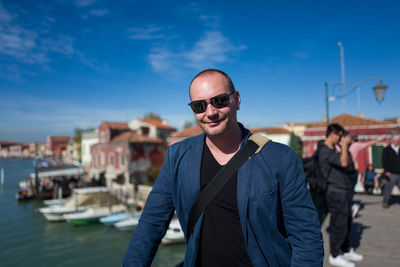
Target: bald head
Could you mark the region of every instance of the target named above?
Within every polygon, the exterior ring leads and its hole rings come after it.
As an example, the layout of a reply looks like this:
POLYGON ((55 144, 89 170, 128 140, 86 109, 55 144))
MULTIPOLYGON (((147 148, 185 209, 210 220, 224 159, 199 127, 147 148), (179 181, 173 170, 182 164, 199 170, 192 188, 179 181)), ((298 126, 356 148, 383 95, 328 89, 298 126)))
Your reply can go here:
POLYGON ((392 136, 392 141, 391 141, 393 145, 398 146, 400 146, 400 136, 399 134, 395 134, 393 135, 392 136))
POLYGON ((206 69, 197 74, 192 80, 190 84, 189 90, 189 94, 193 83, 197 78, 201 78, 213 75, 222 75, 225 79, 228 85, 228 87, 231 93, 233 93, 235 92, 235 88, 231 79, 226 73, 220 70, 214 69, 206 69))

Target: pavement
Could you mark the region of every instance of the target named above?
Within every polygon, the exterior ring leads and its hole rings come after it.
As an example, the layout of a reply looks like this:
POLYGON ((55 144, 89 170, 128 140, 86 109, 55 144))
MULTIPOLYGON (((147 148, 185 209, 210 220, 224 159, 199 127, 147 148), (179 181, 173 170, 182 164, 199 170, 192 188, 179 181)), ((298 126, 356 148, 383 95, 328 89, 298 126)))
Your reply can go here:
MULTIPOLYGON (((357 194, 354 197, 354 201, 362 206, 356 218, 353 219, 353 224, 350 235, 350 243, 358 253, 362 254, 365 258, 360 262, 354 262, 357 267, 396 267, 400 266, 400 197, 391 198, 389 209, 382 208, 382 196, 357 194)), ((329 236, 326 230, 329 225, 329 214, 322 226, 322 229, 324 241, 325 253, 324 266, 333 266, 328 263, 329 251, 329 236)))

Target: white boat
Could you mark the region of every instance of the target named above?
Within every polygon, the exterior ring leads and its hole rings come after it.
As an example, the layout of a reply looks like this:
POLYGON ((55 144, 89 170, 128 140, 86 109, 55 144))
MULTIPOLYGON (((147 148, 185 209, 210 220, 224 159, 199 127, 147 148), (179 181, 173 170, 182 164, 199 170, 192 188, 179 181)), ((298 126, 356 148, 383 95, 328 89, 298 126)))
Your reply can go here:
POLYGON ((107 207, 95 207, 89 208, 82 212, 81 212, 66 214, 63 216, 65 220, 69 223, 75 225, 85 225, 99 222, 99 219, 106 216, 111 214, 114 212, 121 212, 126 210, 124 209, 126 209, 124 205, 114 205, 109 208, 107 207))
POLYGON ((130 218, 132 216, 128 213, 126 212, 124 213, 116 213, 100 218, 100 222, 103 224, 108 225, 112 225, 116 223, 130 218))
POLYGON ((20 181, 18 185, 19 188, 22 189, 30 188, 30 185, 29 180, 22 180, 24 181, 20 181))
POLYGON ((59 198, 55 199, 45 200, 44 199, 43 204, 47 206, 58 205, 64 205, 66 203, 67 199, 63 198, 59 198))
POLYGON ((52 206, 41 208, 39 210, 40 214, 41 212, 47 220, 52 222, 65 220, 63 216, 63 215, 80 211, 83 211, 88 208, 86 206, 82 207, 74 208, 76 207, 70 207, 62 205, 52 205, 52 206))
POLYGON ((47 207, 40 208, 39 212, 43 214, 48 221, 62 221, 66 219, 63 216, 63 215, 76 212, 81 212, 85 210, 90 207, 101 206, 105 206, 108 204, 106 200, 109 196, 109 192, 108 188, 104 187, 90 187, 86 188, 77 188, 73 190, 73 195, 66 200, 64 204, 60 205, 51 205, 47 207), (104 201, 100 200, 104 199, 104 201))
POLYGON ((175 218, 171 220, 171 221, 167 231, 163 239, 162 240, 162 244, 167 245, 176 244, 185 242, 184 238, 184 234, 179 222, 180 221, 176 218, 175 218))
POLYGON ((120 230, 124 231, 128 231, 132 230, 136 227, 139 222, 139 220, 141 215, 140 211, 139 213, 137 213, 131 217, 125 220, 123 220, 114 224, 114 226, 120 230))

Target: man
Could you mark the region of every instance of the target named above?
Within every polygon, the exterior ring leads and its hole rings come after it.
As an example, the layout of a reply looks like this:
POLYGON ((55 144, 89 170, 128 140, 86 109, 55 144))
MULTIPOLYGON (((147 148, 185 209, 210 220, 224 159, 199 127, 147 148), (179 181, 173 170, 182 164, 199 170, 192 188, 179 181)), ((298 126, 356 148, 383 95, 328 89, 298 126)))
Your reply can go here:
POLYGON ((397 185, 400 189, 400 155, 399 151, 400 141, 400 135, 397 133, 392 134, 391 142, 389 146, 385 147, 382 154, 382 164, 384 171, 384 173, 388 180, 385 184, 383 202, 382 206, 385 208, 389 208, 389 199, 394 186, 397 185))
MULTIPOLYGON (((261 151, 246 161, 230 179, 199 218, 187 243, 184 266, 323 266, 323 242, 316 212, 307 189, 302 166, 297 156, 289 147, 270 141, 261 151)), ((247 140, 251 133, 238 123, 236 114, 240 107, 240 96, 228 75, 219 70, 209 69, 201 72, 192 80, 189 93, 191 100, 190 104, 196 120, 204 133, 173 145, 168 148, 164 165, 148 198, 139 223, 133 235, 123 262, 124 266, 149 266, 166 231, 175 209, 183 230, 186 234, 188 218, 192 206, 199 194, 222 166, 226 164, 247 140)))
POLYGON ((329 228, 330 242, 330 250, 329 263, 332 265, 348 267, 352 267, 355 265, 349 260, 358 261, 362 260, 363 256, 357 253, 350 247, 349 240, 349 234, 351 229, 352 221, 350 190, 351 185, 348 173, 352 163, 349 151, 349 147, 352 141, 351 136, 349 135, 344 136, 341 145, 341 152, 339 153, 335 148, 340 142, 345 132, 342 126, 336 123, 328 125, 326 133, 326 138, 319 151, 319 162, 322 175, 328 179, 328 187, 326 195, 327 206, 330 213, 330 224, 329 228))

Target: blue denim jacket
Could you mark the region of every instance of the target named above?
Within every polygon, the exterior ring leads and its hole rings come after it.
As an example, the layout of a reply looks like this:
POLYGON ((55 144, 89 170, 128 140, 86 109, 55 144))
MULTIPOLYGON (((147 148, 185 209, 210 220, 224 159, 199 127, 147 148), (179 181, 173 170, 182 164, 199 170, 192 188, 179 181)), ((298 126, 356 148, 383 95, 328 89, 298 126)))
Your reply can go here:
MULTIPOLYGON (((254 155, 238 169, 237 195, 238 209, 247 252, 254 266, 322 266, 324 254, 323 241, 317 214, 307 188, 302 165, 296 154, 289 147, 271 141, 264 147, 260 153, 254 155)), ((148 198, 139 223, 132 237, 123 261, 123 266, 150 266, 175 210, 183 230, 186 234, 186 227, 190 210, 200 191, 200 171, 202 154, 205 136, 201 134, 173 145, 168 148, 164 164, 151 193, 148 198)), ((186 240, 187 246, 184 262, 184 266, 195 266, 202 220, 202 215, 195 226, 190 240, 186 240)), ((250 132, 244 128, 243 142, 247 141, 250 132)))

